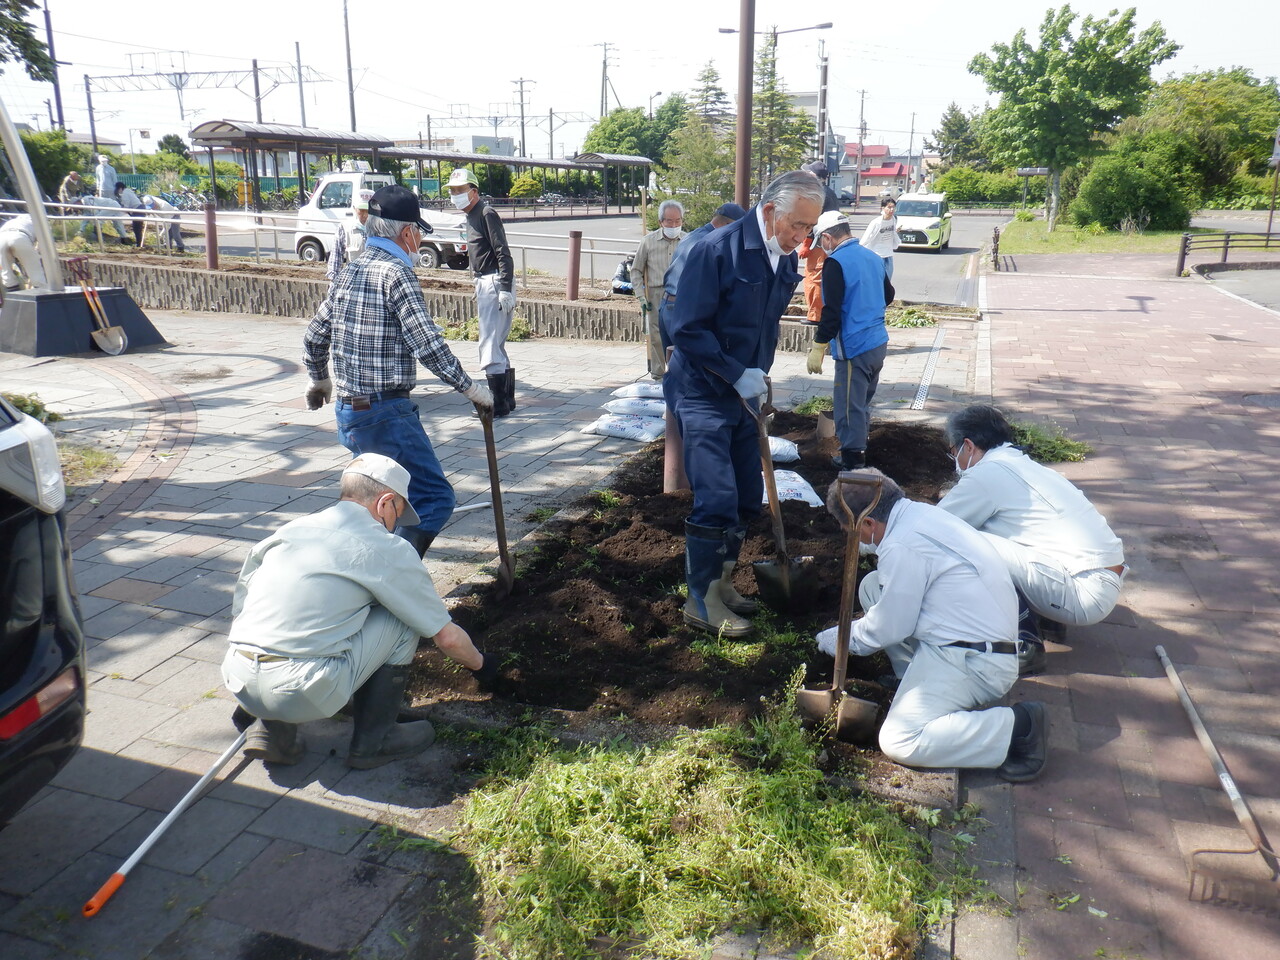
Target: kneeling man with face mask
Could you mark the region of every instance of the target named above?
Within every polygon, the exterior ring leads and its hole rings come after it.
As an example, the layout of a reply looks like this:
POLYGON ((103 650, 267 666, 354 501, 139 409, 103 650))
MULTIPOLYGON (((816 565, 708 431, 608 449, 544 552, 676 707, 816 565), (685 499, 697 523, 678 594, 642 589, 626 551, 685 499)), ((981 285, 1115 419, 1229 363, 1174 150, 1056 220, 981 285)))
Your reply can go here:
POLYGON ((235 589, 230 644, 222 665, 223 680, 247 713, 257 720, 247 733, 245 756, 279 764, 296 764, 305 753, 297 724, 331 717, 352 699, 354 728, 346 765, 356 768, 371 768, 424 751, 435 739, 429 721, 396 722, 419 637, 431 637, 442 652, 474 673, 483 690, 495 680, 498 664, 477 651, 466 632, 451 620, 417 552, 408 541, 392 533, 397 524, 415 526, 419 521, 408 499, 409 472, 387 456, 365 453, 352 460, 342 473, 340 502, 314 515, 294 520, 249 551, 235 589))
MULTIPOLYGON (((1012 581, 999 555, 983 536, 959 519, 933 505, 908 500, 896 483, 874 469, 852 471, 855 476, 881 479, 881 498, 857 531, 861 550, 877 554, 878 569, 864 577, 858 593, 866 615, 852 624, 849 653, 865 657, 883 649, 901 681, 878 737, 883 754, 904 765, 928 768, 989 768, 1011 783, 1033 780, 1042 773, 1047 753, 1047 715, 1043 702, 1027 702, 1008 707, 986 707, 1006 695, 1018 678, 1017 601, 1012 581)), ((875 487, 835 482, 828 492, 828 509, 844 526, 847 522, 841 496, 855 517, 868 507, 875 487)), ((838 627, 817 634, 819 649, 834 654, 838 627)))

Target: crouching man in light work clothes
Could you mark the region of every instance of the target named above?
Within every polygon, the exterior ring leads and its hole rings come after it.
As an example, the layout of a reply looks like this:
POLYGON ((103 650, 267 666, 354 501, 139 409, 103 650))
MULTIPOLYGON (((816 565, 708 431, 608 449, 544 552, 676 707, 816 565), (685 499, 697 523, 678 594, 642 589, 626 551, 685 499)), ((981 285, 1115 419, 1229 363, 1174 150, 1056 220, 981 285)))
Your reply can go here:
MULTIPOLYGON (((852 624, 850 653, 865 656, 884 649, 901 681, 878 738, 881 750, 894 761, 914 767, 989 768, 1011 783, 1033 780, 1041 774, 1047 756, 1047 715, 1042 702, 979 709, 1004 697, 1017 679, 1017 602, 1013 585, 1002 561, 985 537, 938 507, 907 500, 898 485, 875 469, 853 471, 858 476, 883 478, 880 499, 858 531, 860 550, 878 555, 878 570, 866 575, 858 592, 866 615, 852 624)), ((842 496, 855 517, 868 507, 875 490, 870 486, 833 483, 828 494, 828 509, 843 525, 848 523, 837 498, 842 496)), ((819 649, 834 655, 838 627, 817 634, 819 649)))
POLYGON ((364 770, 419 753, 435 740, 429 721, 396 722, 419 637, 431 637, 442 652, 473 672, 483 689, 493 683, 498 665, 477 651, 466 632, 452 621, 418 555, 408 541, 392 533, 397 524, 416 525, 419 520, 408 500, 409 473, 389 457, 365 453, 351 461, 342 473, 340 502, 312 516, 293 520, 249 552, 234 592, 230 646, 222 665, 223 680, 245 710, 258 720, 248 731, 245 756, 279 764, 296 764, 305 752, 297 724, 331 717, 353 698, 353 733, 346 765, 364 770))
MULTIPOLYGON (((944 433, 961 478, 938 505, 985 534, 1006 565, 1014 583, 1033 611, 1051 624, 1089 625, 1103 620, 1116 606, 1126 571, 1122 542, 1082 492, 1057 472, 1032 460, 1014 444, 1013 427, 1000 411, 988 405, 972 405, 949 416, 944 433)), ((1043 662, 1043 647, 1037 643, 1039 658, 1043 662)))

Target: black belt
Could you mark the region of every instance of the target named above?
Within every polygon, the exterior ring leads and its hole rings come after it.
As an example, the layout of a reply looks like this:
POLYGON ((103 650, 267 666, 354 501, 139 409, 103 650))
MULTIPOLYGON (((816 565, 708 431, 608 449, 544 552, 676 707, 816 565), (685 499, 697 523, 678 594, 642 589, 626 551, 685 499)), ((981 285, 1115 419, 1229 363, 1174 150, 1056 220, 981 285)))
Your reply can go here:
POLYGON ((358 410, 364 410, 369 409, 372 402, 394 399, 404 399, 410 397, 411 391, 407 389, 399 389, 376 392, 364 395, 352 396, 340 396, 337 402, 349 405, 358 410))
POLYGON ((1008 654, 1015 654, 1019 652, 1019 642, 1013 641, 975 642, 955 641, 947 645, 960 647, 981 652, 988 652, 1008 654))

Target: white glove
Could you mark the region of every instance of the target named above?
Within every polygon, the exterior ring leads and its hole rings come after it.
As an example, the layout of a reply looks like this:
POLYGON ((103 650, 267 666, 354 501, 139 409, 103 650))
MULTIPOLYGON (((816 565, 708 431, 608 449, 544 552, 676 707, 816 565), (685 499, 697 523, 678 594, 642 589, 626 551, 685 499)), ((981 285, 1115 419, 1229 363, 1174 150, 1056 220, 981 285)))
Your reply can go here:
POLYGON ((819 650, 834 657, 838 638, 839 628, 837 626, 821 631, 816 634, 817 645, 819 650))
POLYGON ((733 385, 738 394, 745 399, 752 399, 764 395, 767 390, 765 372, 759 368, 746 368, 743 373, 733 385))
POLYGON ((305 394, 306 403, 309 410, 316 410, 332 400, 333 386, 331 379, 326 378, 318 381, 312 381, 305 394))
POLYGON ((509 312, 513 310, 516 303, 516 295, 511 291, 498 291, 497 297, 500 309, 504 312, 509 312))
POLYGON ((463 392, 465 397, 479 407, 490 410, 494 407, 494 399, 491 391, 486 385, 473 381, 472 386, 463 392))

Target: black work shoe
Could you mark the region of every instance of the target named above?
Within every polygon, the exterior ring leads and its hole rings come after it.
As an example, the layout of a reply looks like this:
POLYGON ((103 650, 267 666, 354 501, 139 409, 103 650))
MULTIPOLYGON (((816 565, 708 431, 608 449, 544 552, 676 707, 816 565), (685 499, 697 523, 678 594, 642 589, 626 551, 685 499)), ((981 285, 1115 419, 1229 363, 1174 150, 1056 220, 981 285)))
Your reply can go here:
POLYGON ((1058 643, 1066 643, 1067 624, 1051 620, 1041 615, 1037 615, 1036 624, 1039 633, 1042 638, 1058 643))
POLYGON ((840 470, 847 470, 862 469, 866 467, 865 450, 843 449, 830 460, 833 466, 840 470))
POLYGON ((259 720, 248 729, 243 752, 246 757, 280 765, 294 765, 301 760, 305 752, 305 748, 298 730, 298 725, 281 721, 259 720))
POLYGON ((1044 703, 1037 701, 1030 701, 1014 705, 1013 709, 1016 713, 1021 710, 1030 720, 1031 730, 1022 737, 1012 737, 1006 759, 996 770, 997 775, 1009 782, 1028 782, 1040 777, 1046 764, 1048 727, 1047 712, 1044 703))

